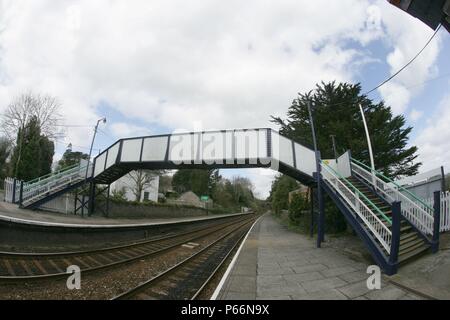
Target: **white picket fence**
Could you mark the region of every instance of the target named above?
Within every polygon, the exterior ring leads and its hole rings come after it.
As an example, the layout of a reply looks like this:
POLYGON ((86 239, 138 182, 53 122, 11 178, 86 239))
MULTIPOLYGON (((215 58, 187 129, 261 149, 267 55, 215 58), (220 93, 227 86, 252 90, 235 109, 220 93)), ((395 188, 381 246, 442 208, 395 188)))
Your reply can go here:
MULTIPOLYGON (((440 214, 440 230, 441 232, 445 232, 450 231, 450 192, 446 191, 441 193, 440 214)), ((434 205, 434 199, 432 196, 431 198, 425 199, 425 202, 432 206, 434 205)))
MULTIPOLYGON (((14 191, 14 178, 6 178, 4 181, 4 201, 9 203, 13 203, 14 191)), ((17 202, 19 198, 20 186, 20 181, 16 179, 15 194, 16 198, 16 202, 17 202)))

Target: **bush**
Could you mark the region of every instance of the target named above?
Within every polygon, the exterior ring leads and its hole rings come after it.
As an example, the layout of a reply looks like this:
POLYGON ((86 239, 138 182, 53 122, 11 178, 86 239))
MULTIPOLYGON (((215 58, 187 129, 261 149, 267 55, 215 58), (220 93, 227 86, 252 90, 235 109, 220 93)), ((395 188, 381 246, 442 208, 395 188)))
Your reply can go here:
MULTIPOLYGON (((289 220, 291 225, 299 227, 301 232, 310 232, 311 219, 310 208, 310 204, 303 196, 296 194, 293 197, 289 207, 289 220)), ((347 226, 345 218, 328 195, 324 194, 325 208, 325 232, 331 234, 341 233, 347 230, 347 226)), ((314 232, 317 232, 317 223, 318 215, 315 215, 314 232)), ((315 203, 315 208, 318 214, 318 203, 315 203)))
POLYGON ((333 201, 328 195, 324 195, 325 205, 325 233, 339 233, 343 232, 347 230, 347 224, 344 216, 337 207, 333 201))
POLYGON ((298 194, 294 194, 289 205, 289 219, 291 224, 295 226, 299 226, 302 230, 306 232, 308 230, 310 222, 310 217, 308 207, 309 209, 309 202, 305 199, 304 195, 298 194))

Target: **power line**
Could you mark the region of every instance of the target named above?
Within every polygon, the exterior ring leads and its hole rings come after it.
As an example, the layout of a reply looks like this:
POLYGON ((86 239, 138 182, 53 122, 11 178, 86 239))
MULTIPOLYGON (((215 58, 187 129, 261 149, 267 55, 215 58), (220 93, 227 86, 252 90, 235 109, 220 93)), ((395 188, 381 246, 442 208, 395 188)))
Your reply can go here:
POLYGON ((105 137, 109 138, 109 139, 114 142, 118 139, 115 139, 107 133, 101 129, 99 127, 98 132, 102 133, 105 137))
POLYGON ((395 73, 387 79, 385 80, 374 88, 365 93, 364 95, 367 95, 378 89, 387 83, 394 78, 399 74, 417 59, 420 55, 427 47, 431 42, 437 34, 440 29, 442 25, 440 24, 431 37, 426 43, 422 49, 405 65, 395 73))
MULTIPOLYGON (((71 144, 74 147, 87 150, 91 149, 89 147, 74 145, 75 144, 68 143, 64 141, 58 140, 54 140, 54 141, 56 144, 63 145, 67 147, 69 145, 67 144, 71 144)), ((95 148, 94 149, 94 150, 99 151, 101 151, 101 149, 95 148)))
POLYGON ((66 125, 58 124, 53 126, 58 127, 62 127, 73 128, 71 127, 76 128, 90 128, 95 126, 89 125, 66 125))

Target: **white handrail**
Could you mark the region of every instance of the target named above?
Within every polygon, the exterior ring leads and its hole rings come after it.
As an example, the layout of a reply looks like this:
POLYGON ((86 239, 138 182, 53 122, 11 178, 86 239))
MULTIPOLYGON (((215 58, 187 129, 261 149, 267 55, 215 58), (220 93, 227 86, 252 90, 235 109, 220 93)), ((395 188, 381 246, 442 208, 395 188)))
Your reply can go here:
MULTIPOLYGON (((32 184, 24 183, 22 193, 22 203, 25 205, 29 204, 35 201, 44 195, 53 193, 58 190, 62 187, 70 185, 81 181, 85 178, 86 170, 86 166, 79 166, 66 171, 62 174, 56 175, 51 179, 47 179, 45 183, 41 181, 32 184)), ((88 170, 89 170, 92 171, 93 166, 91 163, 88 170)), ((88 172, 89 177, 89 171, 88 172)))
POLYGON ((411 222, 416 227, 425 234, 429 235, 433 235, 434 215, 427 204, 422 201, 422 202, 415 201, 400 191, 399 191, 398 187, 390 183, 386 182, 354 162, 351 163, 352 173, 356 174, 363 179, 369 184, 373 186, 376 190, 383 195, 386 200, 390 203, 397 201, 401 201, 401 214, 411 222))
POLYGON ((389 255, 390 254, 392 237, 392 232, 364 202, 359 198, 359 194, 351 189, 329 168, 325 165, 321 163, 322 171, 322 177, 347 203, 364 223, 370 231, 380 243, 389 255))

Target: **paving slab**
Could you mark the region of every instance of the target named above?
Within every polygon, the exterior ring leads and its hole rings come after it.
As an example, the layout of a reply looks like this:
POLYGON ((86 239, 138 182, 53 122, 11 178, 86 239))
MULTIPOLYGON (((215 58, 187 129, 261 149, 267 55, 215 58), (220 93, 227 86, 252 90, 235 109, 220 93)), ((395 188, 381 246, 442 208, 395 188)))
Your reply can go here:
POLYGON ((267 299, 272 300, 279 299, 288 300, 292 299, 311 300, 386 299, 420 299, 417 295, 387 282, 382 278, 381 290, 368 290, 366 283, 369 276, 366 272, 367 268, 373 262, 356 260, 351 256, 324 243, 321 249, 316 248, 315 239, 290 231, 275 220, 272 215, 267 214, 258 221, 243 246, 218 295, 217 299, 267 299))

